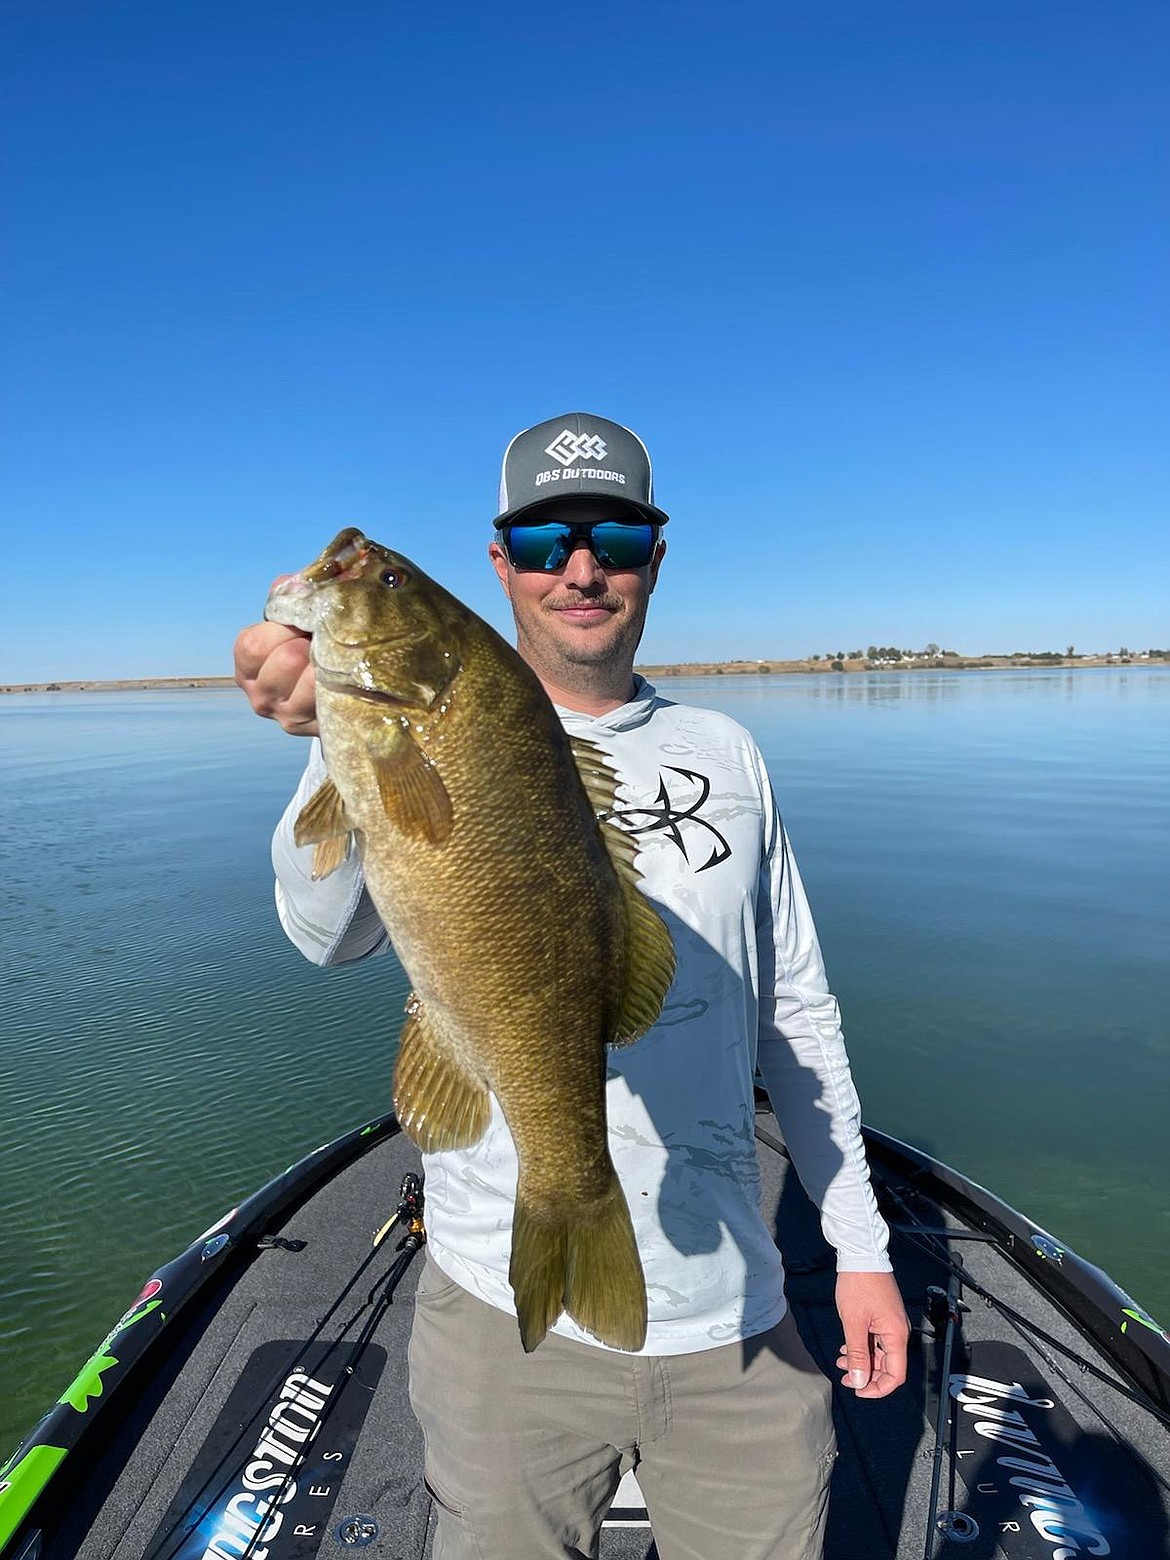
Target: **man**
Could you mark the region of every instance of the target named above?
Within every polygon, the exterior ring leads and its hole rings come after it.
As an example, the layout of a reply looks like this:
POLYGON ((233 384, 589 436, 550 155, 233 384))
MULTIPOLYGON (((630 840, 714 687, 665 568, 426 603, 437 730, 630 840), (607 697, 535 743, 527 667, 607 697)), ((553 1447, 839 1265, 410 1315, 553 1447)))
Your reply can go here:
MULTIPOLYGON (((837 1364, 857 1396, 883 1398, 905 1379, 908 1326, 886 1252, 888 1234, 873 1201, 859 1128, 859 1108, 810 913, 757 747, 727 716, 670 703, 632 670, 665 547, 647 450, 632 432, 603 418, 572 413, 521 432, 507 448, 490 558, 513 610, 519 652, 540 678, 567 729, 608 751, 621 781, 615 816, 638 840, 642 886, 670 925, 679 968, 659 1021, 637 1044, 611 1054, 607 1099, 611 1152, 629 1204, 647 1282, 649 1327, 638 1356, 606 1348, 564 1315, 533 1355, 522 1354, 507 1277, 517 1160, 500 1113, 473 1148, 427 1156, 428 1259, 419 1283, 411 1351, 411 1396, 426 1439, 428 1480, 440 1511, 435 1560, 536 1560, 591 1555, 622 1464, 636 1466, 662 1560, 814 1560, 821 1554, 827 1485, 834 1451, 828 1385, 810 1361, 786 1308, 780 1259, 759 1212, 752 1077, 758 1063, 800 1176, 838 1253, 837 1302, 846 1338, 837 1364)), ((308 856, 291 843, 291 823, 324 774, 317 750, 274 840, 279 915, 293 942, 318 963, 337 963, 385 947, 386 938, 355 863, 314 885, 308 856)), ((293 732, 315 733, 313 685, 305 638, 277 625, 256 625, 237 640, 237 677, 256 709, 293 732)))

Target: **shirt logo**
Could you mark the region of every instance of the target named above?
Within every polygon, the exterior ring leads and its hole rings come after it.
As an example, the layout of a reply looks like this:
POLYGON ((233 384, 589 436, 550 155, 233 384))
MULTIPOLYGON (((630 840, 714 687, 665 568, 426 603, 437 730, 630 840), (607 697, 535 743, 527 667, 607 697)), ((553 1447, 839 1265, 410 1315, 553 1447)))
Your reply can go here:
POLYGON ((702 774, 673 766, 666 766, 665 772, 661 770, 657 804, 651 807, 615 809, 608 815, 622 824, 631 835, 638 836, 661 832, 671 839, 689 865, 693 863, 681 827, 682 823, 690 823, 706 831, 706 842, 714 841, 708 859, 694 870, 700 873, 727 860, 732 854, 731 845, 716 828, 698 815, 699 808, 706 802, 711 790, 711 781, 702 774), (672 799, 667 782, 667 774, 681 777, 687 790, 697 789, 697 793, 686 805, 680 805, 672 799), (641 816, 645 821, 635 825, 632 819, 641 816))
POLYGON ((600 436, 593 434, 574 435, 567 427, 546 448, 545 452, 565 467, 572 465, 574 461, 585 459, 592 460, 602 460, 607 452, 607 445, 600 436))

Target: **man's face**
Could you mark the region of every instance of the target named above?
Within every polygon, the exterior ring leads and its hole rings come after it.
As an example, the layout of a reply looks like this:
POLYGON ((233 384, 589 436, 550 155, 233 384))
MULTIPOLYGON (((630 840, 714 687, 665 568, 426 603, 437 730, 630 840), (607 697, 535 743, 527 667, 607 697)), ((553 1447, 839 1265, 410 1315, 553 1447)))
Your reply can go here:
MULTIPOLYGON (((577 543, 563 567, 551 572, 514 569, 498 541, 489 544, 489 555, 513 609, 520 652, 540 675, 555 680, 573 675, 573 669, 599 668, 630 669, 643 630, 647 608, 666 544, 659 538, 651 562, 642 568, 618 570, 601 566, 583 540, 577 543)), ((637 523, 642 517, 618 503, 585 496, 555 500, 533 513, 532 519, 583 522, 622 519, 637 523)))

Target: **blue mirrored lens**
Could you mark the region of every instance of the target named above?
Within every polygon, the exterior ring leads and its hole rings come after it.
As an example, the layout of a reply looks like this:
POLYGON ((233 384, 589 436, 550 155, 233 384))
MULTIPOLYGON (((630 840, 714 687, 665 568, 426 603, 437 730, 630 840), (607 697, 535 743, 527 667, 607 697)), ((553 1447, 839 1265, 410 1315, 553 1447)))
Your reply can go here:
POLYGON ((505 542, 512 565, 519 569, 552 571, 564 566, 577 540, 584 540, 602 567, 625 569, 643 567, 651 561, 657 529, 650 523, 602 522, 575 524, 556 522, 510 526, 505 528, 505 542))
POLYGON ((592 551, 602 565, 617 568, 629 568, 642 567, 651 560, 656 529, 650 524, 629 524, 618 522, 599 522, 592 526, 591 542, 592 551))
POLYGON ((518 525, 507 528, 507 550, 514 566, 521 569, 552 571, 561 567, 567 559, 572 528, 565 524, 549 523, 540 525, 518 525))

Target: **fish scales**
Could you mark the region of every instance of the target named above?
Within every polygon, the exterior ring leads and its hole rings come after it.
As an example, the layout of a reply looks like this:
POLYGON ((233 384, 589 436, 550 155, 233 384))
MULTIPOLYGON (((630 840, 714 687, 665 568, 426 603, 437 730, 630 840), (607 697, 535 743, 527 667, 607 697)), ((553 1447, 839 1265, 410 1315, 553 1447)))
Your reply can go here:
POLYGON ((535 1348, 562 1310, 611 1346, 636 1350, 645 1340, 645 1288, 628 1212, 608 1151, 605 1117, 606 1046, 631 1040, 656 1018, 674 970, 666 926, 637 889, 629 842, 599 826, 595 808, 613 784, 599 755, 583 755, 592 777, 587 788, 568 738, 535 675, 493 629, 403 557, 348 530, 302 574, 274 590, 266 615, 313 633, 321 739, 330 778, 298 819, 298 838, 316 843, 323 872, 340 860, 338 840, 356 834, 368 887, 413 986, 395 1079, 395 1102, 404 1126, 424 1150, 470 1145, 486 1127, 489 1088, 498 1100, 517 1147, 519 1174, 510 1274, 525 1349, 535 1348))
MULTIPOLYGON (((491 1080, 524 1164, 541 1166, 529 1171, 532 1194, 561 1195, 588 1170, 595 1180, 605 1176, 604 1158, 595 1150, 604 1116, 605 1047, 616 1022, 615 1002, 607 992, 596 992, 596 971, 582 949, 594 949, 616 974, 624 961, 625 929, 619 897, 605 878, 613 873, 566 745, 531 741, 530 710, 498 708, 491 741, 475 756, 442 738, 443 716, 418 741, 435 758, 452 801, 453 826, 443 847, 406 838, 389 853, 366 847, 363 861, 369 889, 421 1003, 468 1069, 491 1080), (534 839, 564 839, 565 795, 582 815, 577 822, 586 849, 535 849, 534 839), (564 1115, 550 1144, 546 1111, 570 1082, 575 1110, 564 1115), (485 787, 489 796, 540 799, 528 807, 484 808, 485 787), (523 714, 529 716, 528 741, 510 742, 523 714), (542 1033, 550 1043, 533 1047, 531 1038, 542 1033)), ((353 815, 368 837, 380 826, 383 801, 371 783, 353 815)), ((344 697, 325 695, 322 728, 347 721, 344 697)), ((577 1184, 573 1195, 599 1190, 577 1184)))

